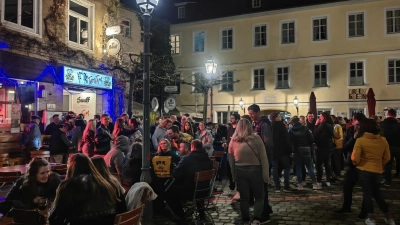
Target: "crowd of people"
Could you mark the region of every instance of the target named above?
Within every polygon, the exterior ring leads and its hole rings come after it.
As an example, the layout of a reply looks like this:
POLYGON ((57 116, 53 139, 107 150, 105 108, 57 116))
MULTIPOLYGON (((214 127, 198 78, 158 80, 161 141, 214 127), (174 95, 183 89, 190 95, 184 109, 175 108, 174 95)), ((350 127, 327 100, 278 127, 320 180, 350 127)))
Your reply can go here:
MULTIPOLYGON (((183 212, 181 201, 192 194, 193 173, 213 168, 211 157, 214 151, 226 151, 226 173, 229 180, 229 192, 222 193, 240 201, 241 215, 244 223, 255 225, 269 222, 272 209, 268 201, 268 189, 273 188, 275 192, 291 192, 312 189, 317 190, 328 187, 335 183, 343 183, 344 205, 334 213, 350 213, 353 187, 359 182, 363 190, 363 203, 358 218, 365 219, 366 224, 375 224, 372 200, 373 197, 385 215, 385 222, 391 225, 395 224, 380 192, 381 178, 384 185, 390 187, 392 179, 392 165, 400 159, 400 124, 393 109, 388 110, 387 118, 374 117, 367 119, 363 113, 355 113, 350 120, 323 112, 317 118, 311 111, 306 115, 284 120, 279 112, 264 116, 258 105, 250 105, 248 109, 248 115, 231 114, 228 125, 203 122, 196 123, 189 115, 182 116, 179 121, 176 116, 157 118, 155 123, 150 128, 150 135, 144 135, 140 119, 123 114, 113 124, 108 113, 86 121, 81 115, 76 116, 71 111, 61 124, 58 115, 54 115, 52 123, 45 129, 45 134, 50 134, 49 149, 51 153, 51 161, 69 163, 73 160, 103 159, 109 172, 120 174, 129 181, 122 184, 125 189, 140 181, 142 162, 142 141, 145 136, 150 138, 152 156, 171 156, 172 174, 177 180, 166 194, 152 168, 151 172, 153 180, 151 186, 158 195, 160 203, 166 201, 174 213, 182 220, 183 212), (253 218, 250 218, 249 205, 254 205, 253 218), (309 187, 305 180, 308 175, 312 182, 309 187), (69 157, 70 153, 82 153, 75 156, 69 157), (293 181, 297 182, 297 188, 292 186, 293 181)), ((67 183, 61 185, 57 193, 65 190, 68 183, 75 188, 79 188, 84 176, 90 173, 94 183, 110 183, 101 191, 107 190, 109 199, 104 201, 111 205, 117 203, 123 190, 112 181, 100 179, 108 174, 94 173, 90 165, 85 172, 75 173, 70 168, 67 178, 75 178, 67 183)), ((31 138, 35 129, 31 129, 22 135, 21 148, 31 150, 40 146, 36 138, 31 138)), ((29 126, 33 128, 40 118, 34 116, 29 126)), ((65 197, 55 196, 56 205, 64 201, 65 197)), ((396 163, 397 167, 394 176, 399 176, 400 163, 396 163)), ((222 191, 222 187, 216 186, 216 191, 222 191)))

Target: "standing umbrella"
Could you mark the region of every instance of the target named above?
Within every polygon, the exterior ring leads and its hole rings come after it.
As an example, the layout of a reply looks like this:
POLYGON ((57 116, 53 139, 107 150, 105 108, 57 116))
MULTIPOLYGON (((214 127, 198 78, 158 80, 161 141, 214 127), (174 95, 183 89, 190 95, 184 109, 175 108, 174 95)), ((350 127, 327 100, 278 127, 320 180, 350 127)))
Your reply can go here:
POLYGON ((368 111, 369 117, 374 116, 375 114, 375 110, 376 104, 375 95, 372 88, 369 88, 367 95, 367 101, 368 111))
POLYGON ((314 114, 314 118, 317 118, 317 111, 316 98, 314 92, 311 92, 310 99, 310 103, 309 101, 310 106, 309 107, 309 111, 313 113, 314 114))

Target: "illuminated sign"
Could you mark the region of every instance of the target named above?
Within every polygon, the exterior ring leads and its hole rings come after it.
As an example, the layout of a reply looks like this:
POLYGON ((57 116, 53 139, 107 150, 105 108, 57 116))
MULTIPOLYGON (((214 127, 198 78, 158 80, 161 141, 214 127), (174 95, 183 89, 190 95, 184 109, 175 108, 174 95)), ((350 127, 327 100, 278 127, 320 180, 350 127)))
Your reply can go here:
POLYGON ((112 77, 98 73, 96 73, 79 69, 65 66, 61 66, 61 77, 63 81, 63 83, 67 84, 71 84, 85 86, 98 88, 105 89, 112 89, 112 77))

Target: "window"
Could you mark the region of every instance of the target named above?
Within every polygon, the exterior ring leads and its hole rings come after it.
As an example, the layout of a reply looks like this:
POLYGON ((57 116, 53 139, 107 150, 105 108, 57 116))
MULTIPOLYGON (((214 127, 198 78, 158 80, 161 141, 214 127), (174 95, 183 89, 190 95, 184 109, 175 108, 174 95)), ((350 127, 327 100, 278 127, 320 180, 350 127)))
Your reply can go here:
POLYGON ((392 59, 388 61, 388 81, 390 84, 399 83, 400 83, 400 59, 395 59, 397 60, 392 59))
POLYGON ((276 89, 288 89, 289 87, 289 67, 287 66, 285 67, 278 67, 277 70, 277 78, 276 89))
POLYGON ((77 44, 76 46, 85 48, 92 49, 92 43, 93 39, 92 35, 93 29, 93 21, 92 23, 94 12, 94 8, 93 4, 85 1, 80 0, 79 2, 76 0, 69 0, 69 12, 68 10, 69 18, 69 32, 68 39, 70 43, 77 44))
POLYGON ((288 44, 295 43, 295 22, 293 21, 289 21, 291 22, 285 22, 281 23, 281 44, 288 44))
POLYGON ((400 33, 400 8, 396 8, 398 9, 390 9, 386 10, 386 30, 387 34, 391 34, 400 33))
POLYGON ((42 0, 31 1, 33 0, 3 0, 2 9, 1 11, 3 12, 1 18, 2 23, 9 28, 19 30, 27 33, 39 35, 41 34, 41 10, 42 0))
POLYGON ((314 87, 327 87, 327 65, 326 63, 322 63, 320 64, 315 64, 314 67, 314 87))
POLYGON ((203 31, 199 31, 201 32, 195 32, 194 35, 194 52, 204 52, 205 50, 205 32, 203 31))
POLYGON ((234 83, 233 82, 233 71, 227 71, 222 75, 222 79, 220 91, 234 91, 233 88, 234 83))
POLYGON ((254 26, 254 47, 258 47, 267 46, 267 25, 265 24, 263 25, 258 25, 254 26))
POLYGON ((313 19, 313 41, 319 41, 328 40, 328 36, 327 31, 328 27, 327 26, 327 17, 322 17, 324 18, 317 18, 313 19))
POLYGON ((350 86, 353 86, 364 85, 364 73, 363 62, 351 62, 350 65, 350 86))
POLYGON ((317 115, 318 119, 320 115, 322 112, 328 112, 330 114, 331 113, 331 109, 327 108, 321 108, 323 109, 319 108, 317 110, 317 115))
POLYGON ((202 88, 204 84, 203 82, 205 81, 203 74, 199 72, 195 72, 197 73, 193 73, 192 78, 192 82, 194 86, 192 86, 192 93, 202 93, 202 88))
POLYGON ((222 29, 221 32, 221 45, 222 43, 221 49, 224 50, 228 50, 233 49, 233 29, 231 28, 227 28, 229 29, 222 29))
POLYGON ((252 0, 252 8, 257 8, 261 7, 261 0, 252 0))
POLYGON ((130 20, 124 19, 123 19, 120 24, 121 30, 121 34, 123 37, 127 37, 130 38, 131 36, 131 24, 130 20))
POLYGON ((253 72, 253 90, 265 90, 265 69, 254 69, 253 72))
POLYGON ((171 50, 171 54, 180 54, 180 36, 178 34, 174 34, 170 36, 171 50))
POLYGON ((360 12, 356 13, 352 13, 348 14, 348 37, 363 37, 364 35, 364 14, 363 12, 360 12))
POLYGON ((178 8, 178 18, 185 18, 185 7, 183 6, 179 7, 178 8))

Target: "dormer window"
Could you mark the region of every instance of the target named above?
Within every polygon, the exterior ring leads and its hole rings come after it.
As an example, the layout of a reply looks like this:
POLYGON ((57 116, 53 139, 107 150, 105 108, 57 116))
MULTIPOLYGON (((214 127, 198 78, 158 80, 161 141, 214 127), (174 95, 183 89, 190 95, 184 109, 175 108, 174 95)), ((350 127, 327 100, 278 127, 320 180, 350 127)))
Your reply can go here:
POLYGON ((261 7, 261 0, 252 0, 252 8, 257 8, 261 7))
POLYGON ((185 6, 180 6, 182 7, 178 7, 178 18, 185 18, 185 6))

